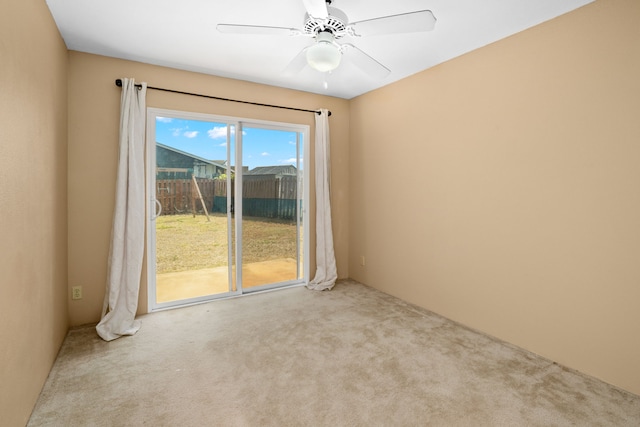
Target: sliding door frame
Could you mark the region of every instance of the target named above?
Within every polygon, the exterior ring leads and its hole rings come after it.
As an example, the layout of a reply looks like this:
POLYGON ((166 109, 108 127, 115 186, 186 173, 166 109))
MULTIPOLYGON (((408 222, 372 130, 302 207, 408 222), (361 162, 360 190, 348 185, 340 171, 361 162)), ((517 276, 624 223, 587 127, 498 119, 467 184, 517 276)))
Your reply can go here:
POLYGON ((309 217, 310 195, 310 171, 308 165, 310 157, 310 129, 308 125, 250 119, 210 114, 189 112, 148 107, 147 112, 146 194, 147 200, 147 280, 148 312, 157 311, 180 306, 185 306, 207 302, 212 300, 240 296, 244 294, 288 287, 305 285, 309 283, 310 247, 310 222, 309 217), (232 214, 231 197, 227 197, 228 239, 228 248, 229 292, 225 293, 162 303, 157 303, 156 286, 156 241, 155 230, 156 202, 155 198, 156 140, 156 117, 166 117, 226 124, 227 128, 227 180, 230 189, 231 173, 230 157, 231 144, 234 139, 235 170, 242 171, 242 129, 246 127, 296 132, 297 170, 300 170, 300 159, 306 164, 302 169, 303 186, 297 190, 303 194, 301 211, 296 217, 297 239, 297 273, 298 279, 259 287, 256 289, 242 288, 242 174, 236 174, 233 211, 241 214, 232 214), (232 282, 232 263, 235 268, 235 291, 232 282), (299 234, 301 217, 303 234, 302 242, 299 234), (235 141, 232 134, 232 128, 235 128, 235 141), (304 267, 300 276, 300 262, 304 267), (230 250, 235 247, 235 254, 230 250), (303 152, 299 153, 301 144, 303 152), (231 246, 234 239, 236 244, 231 246))

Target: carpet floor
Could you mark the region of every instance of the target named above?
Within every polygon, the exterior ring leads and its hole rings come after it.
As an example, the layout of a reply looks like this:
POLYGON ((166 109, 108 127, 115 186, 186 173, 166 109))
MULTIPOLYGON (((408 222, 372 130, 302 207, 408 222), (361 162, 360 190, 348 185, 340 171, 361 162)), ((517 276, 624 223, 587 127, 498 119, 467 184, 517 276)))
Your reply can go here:
POLYGON ((136 335, 104 343, 91 327, 70 330, 29 421, 29 426, 483 426, 640 426, 640 397, 560 366, 552 362, 472 330, 350 280, 339 282, 331 292, 316 292, 300 287, 214 302, 142 316, 142 328, 136 335))

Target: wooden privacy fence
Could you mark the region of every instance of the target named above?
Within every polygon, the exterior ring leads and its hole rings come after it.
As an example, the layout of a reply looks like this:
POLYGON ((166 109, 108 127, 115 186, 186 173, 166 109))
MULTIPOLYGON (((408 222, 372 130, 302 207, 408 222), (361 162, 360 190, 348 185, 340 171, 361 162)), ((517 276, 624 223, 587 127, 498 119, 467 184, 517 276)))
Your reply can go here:
MULTIPOLYGON (((235 205, 234 193, 235 187, 235 180, 231 179, 231 190, 227 191, 227 180, 202 179, 198 178, 194 180, 182 179, 165 179, 156 181, 156 198, 162 206, 162 215, 172 215, 201 212, 205 213, 210 212, 227 213, 227 196, 231 195, 232 205, 232 210, 235 205), (197 181, 197 188, 193 183, 197 181), (203 202, 207 210, 203 209, 203 202), (200 189, 200 195, 196 190, 200 189)), ((246 178, 243 182, 243 215, 256 217, 286 219, 296 219, 298 182, 297 176, 284 176, 279 178, 267 177, 246 178)))
MULTIPOLYGON (((162 215, 173 215, 191 213, 203 212, 203 206, 193 180, 187 179, 165 179, 156 181, 156 198, 162 207, 162 215)), ((205 204, 207 211, 211 211, 214 195, 213 191, 214 187, 214 180, 208 179, 195 179, 205 204)))

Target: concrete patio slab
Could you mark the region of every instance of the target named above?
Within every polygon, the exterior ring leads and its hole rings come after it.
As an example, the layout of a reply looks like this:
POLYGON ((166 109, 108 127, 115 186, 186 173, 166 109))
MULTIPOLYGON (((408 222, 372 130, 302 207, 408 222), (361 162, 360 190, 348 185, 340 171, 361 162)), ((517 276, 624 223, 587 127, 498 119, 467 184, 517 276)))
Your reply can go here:
MULTIPOLYGON (((187 271, 158 274, 156 278, 156 298, 158 303, 162 303, 184 299, 213 295, 229 292, 229 286, 228 267, 221 267, 187 271)), ((247 288, 294 280, 297 278, 297 268, 295 259, 279 259, 247 264, 243 266, 243 287, 247 288)), ((235 267, 232 274, 235 282, 235 267)))

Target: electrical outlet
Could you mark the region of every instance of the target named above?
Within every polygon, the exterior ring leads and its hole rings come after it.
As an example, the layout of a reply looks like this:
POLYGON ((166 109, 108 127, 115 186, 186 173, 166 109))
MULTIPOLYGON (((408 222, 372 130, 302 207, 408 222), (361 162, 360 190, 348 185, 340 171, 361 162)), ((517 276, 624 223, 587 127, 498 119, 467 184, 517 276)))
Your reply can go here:
POLYGON ((82 287, 80 286, 74 286, 76 287, 72 287, 72 299, 75 300, 82 299, 82 287))

